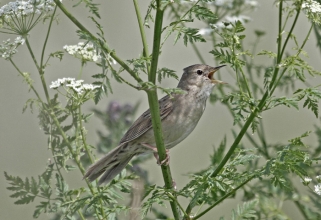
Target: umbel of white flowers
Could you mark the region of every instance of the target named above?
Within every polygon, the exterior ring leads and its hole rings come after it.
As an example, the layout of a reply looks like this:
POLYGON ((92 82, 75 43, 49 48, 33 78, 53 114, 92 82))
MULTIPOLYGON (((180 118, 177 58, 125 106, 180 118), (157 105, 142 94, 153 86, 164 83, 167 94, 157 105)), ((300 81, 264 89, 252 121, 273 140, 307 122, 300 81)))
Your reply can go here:
POLYGON ((18 52, 17 49, 17 47, 24 44, 25 40, 25 39, 19 36, 13 42, 9 39, 5 41, 4 40, 2 44, 0 44, 0 56, 5 59, 10 59, 14 54, 18 52))
POLYGON ((70 88, 77 93, 80 94, 84 93, 86 91, 91 91, 96 89, 100 87, 101 86, 90 84, 83 84, 84 80, 75 80, 75 78, 63 78, 61 79, 57 79, 57 80, 52 82, 50 86, 51 89, 57 89, 60 87, 65 86, 70 88))

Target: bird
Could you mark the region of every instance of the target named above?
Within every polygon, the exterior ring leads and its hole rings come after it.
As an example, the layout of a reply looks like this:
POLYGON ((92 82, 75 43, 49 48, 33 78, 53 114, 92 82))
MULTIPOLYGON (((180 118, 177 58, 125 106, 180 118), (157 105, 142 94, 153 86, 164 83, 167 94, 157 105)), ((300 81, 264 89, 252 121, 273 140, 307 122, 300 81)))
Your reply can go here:
POLYGON ((159 100, 159 104, 160 116, 162 127, 164 144, 166 148, 166 157, 164 161, 159 161, 157 151, 152 125, 151 114, 149 109, 144 112, 132 125, 124 135, 120 141, 118 146, 112 150, 88 168, 84 175, 85 178, 92 182, 99 177, 98 185, 109 183, 113 178, 122 171, 134 156, 147 153, 153 153, 160 165, 169 165, 169 149, 175 146, 182 141, 193 131, 201 117, 205 109, 207 100, 216 84, 225 84, 224 82, 214 78, 214 73, 226 65, 221 65, 216 67, 212 67, 204 64, 194 64, 183 69, 183 73, 177 87, 183 92, 175 93, 165 96, 159 100))

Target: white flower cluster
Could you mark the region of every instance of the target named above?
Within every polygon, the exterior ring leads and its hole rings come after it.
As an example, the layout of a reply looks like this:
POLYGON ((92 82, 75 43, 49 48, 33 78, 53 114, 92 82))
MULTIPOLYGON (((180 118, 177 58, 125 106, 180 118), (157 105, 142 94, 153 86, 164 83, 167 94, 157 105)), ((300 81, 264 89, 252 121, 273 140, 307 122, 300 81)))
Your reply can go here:
POLYGON ((51 89, 57 89, 62 86, 65 86, 70 88, 78 94, 81 94, 86 91, 91 91, 96 89, 100 87, 100 86, 95 85, 91 84, 83 84, 84 80, 75 80, 75 78, 63 78, 61 79, 56 80, 58 81, 53 81, 50 86, 51 89))
MULTIPOLYGON (((319 176, 316 176, 316 179, 318 183, 317 185, 314 185, 314 192, 319 195, 321 196, 321 175, 317 175, 319 176)), ((312 182, 312 178, 308 177, 303 177, 305 178, 301 179, 301 181, 304 185, 308 186, 307 185, 312 182)))
POLYGON ((86 44, 86 46, 84 42, 79 42, 78 45, 66 45, 62 48, 68 53, 71 55, 84 61, 91 61, 95 62, 102 58, 101 57, 101 56, 97 54, 97 52, 94 48, 92 44, 86 44))
POLYGON ((304 185, 308 185, 312 180, 310 177, 303 177, 305 178, 301 179, 301 181, 304 185))
POLYGON ((40 14, 44 12, 48 12, 53 10, 55 5, 53 1, 54 0, 29 0, 27 1, 17 0, 14 2, 10 2, 0 8, 0 18, 2 18, 6 21, 11 20, 11 16, 15 16, 19 18, 19 17, 26 16, 32 14, 40 14))
POLYGON ((306 13, 306 16, 311 20, 316 23, 321 24, 321 4, 316 1, 312 0, 305 0, 303 4, 302 5, 302 9, 304 9, 306 13))
MULTIPOLYGON (((75 57, 82 60, 84 62, 89 61, 98 62, 102 57, 98 54, 96 50, 92 44, 85 44, 84 42, 80 42, 76 45, 65 45, 63 48, 66 52, 75 57)), ((108 57, 108 61, 112 64, 116 64, 117 63, 112 57, 108 57)))
POLYGON ((10 42, 10 39, 2 42, 4 43, 0 45, 0 54, 2 58, 7 59, 11 58, 13 54, 17 53, 17 47, 24 44, 25 40, 25 39, 19 36, 13 41, 15 42, 10 42))
POLYGON ((307 10, 313 13, 321 13, 321 7, 320 3, 317 2, 313 0, 307 0, 302 4, 302 8, 307 10))
POLYGON ((315 185, 314 188, 315 188, 314 191, 316 194, 321 195, 321 184, 317 184, 319 185, 315 185))

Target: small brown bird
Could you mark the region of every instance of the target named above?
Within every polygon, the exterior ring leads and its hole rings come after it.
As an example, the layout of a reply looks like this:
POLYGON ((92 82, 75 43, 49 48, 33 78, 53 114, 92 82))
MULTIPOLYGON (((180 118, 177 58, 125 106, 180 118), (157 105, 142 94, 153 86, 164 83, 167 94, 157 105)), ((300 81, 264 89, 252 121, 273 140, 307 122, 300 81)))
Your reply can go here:
MULTIPOLYGON (((162 124, 164 143, 167 150, 175 146, 183 140, 194 130, 205 109, 207 99, 210 95, 213 88, 216 84, 225 84, 222 81, 214 79, 214 73, 225 65, 215 67, 211 67, 207 65, 197 64, 185 68, 182 76, 177 87, 185 92, 182 94, 176 94, 168 95, 159 100, 160 115, 162 124)), ((155 157, 158 158, 157 150, 152 126, 150 110, 147 110, 137 119, 125 134, 117 147, 95 163, 89 167, 84 176, 84 177, 92 181, 102 175, 98 184, 107 183, 113 179, 116 175, 120 173, 134 156, 148 152, 154 153, 155 157)), ((157 164, 169 164, 169 157, 167 153, 167 159, 157 164)))

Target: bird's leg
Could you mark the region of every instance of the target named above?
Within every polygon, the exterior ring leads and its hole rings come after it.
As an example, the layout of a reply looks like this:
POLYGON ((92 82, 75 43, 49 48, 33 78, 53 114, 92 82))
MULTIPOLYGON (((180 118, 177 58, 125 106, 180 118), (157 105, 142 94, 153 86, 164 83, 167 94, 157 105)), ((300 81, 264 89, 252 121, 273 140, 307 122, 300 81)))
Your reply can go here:
POLYGON ((155 153, 153 153, 155 158, 156 158, 158 166, 159 165, 164 165, 168 166, 170 161, 169 151, 170 150, 166 149, 166 156, 164 160, 160 161, 159 158, 158 152, 156 147, 153 146, 146 143, 142 143, 140 144, 152 150, 155 153))

